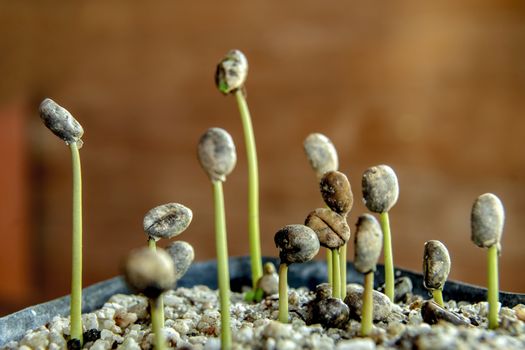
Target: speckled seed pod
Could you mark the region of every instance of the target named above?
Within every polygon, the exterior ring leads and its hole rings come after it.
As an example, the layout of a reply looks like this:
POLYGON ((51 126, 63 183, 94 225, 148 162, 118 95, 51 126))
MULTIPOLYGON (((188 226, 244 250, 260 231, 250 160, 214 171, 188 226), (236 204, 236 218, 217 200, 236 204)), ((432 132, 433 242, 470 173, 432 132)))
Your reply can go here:
POLYGON ((289 265, 293 263, 302 263, 313 259, 318 252, 320 247, 319 241, 315 232, 307 226, 301 225, 287 225, 279 230, 275 235, 274 239, 275 243, 279 250, 279 255, 282 263, 289 265))
POLYGON ((157 241, 162 238, 168 239, 180 234, 190 225, 192 218, 192 211, 188 208, 181 204, 175 203, 168 203, 156 207, 152 209, 144 216, 143 225, 145 233, 157 241))
POLYGON ((81 147, 82 143, 81 138, 84 132, 83 128, 77 120, 64 108, 59 105, 50 98, 45 98, 39 106, 40 116, 47 128, 48 128, 57 136, 68 144, 75 142, 81 147))
POLYGON ((331 171, 336 171, 339 165, 337 152, 333 144, 329 138, 322 134, 318 133, 311 133, 304 141, 303 145, 306 155, 311 166, 316 173, 318 179, 320 180, 325 173, 331 171))
POLYGON ((377 213, 382 213, 387 212, 397 203, 399 192, 399 187, 397 177, 393 169, 386 165, 380 165, 369 168, 365 171, 362 178, 362 185, 363 199, 366 206, 370 211, 377 213))
POLYGON ((127 282, 132 289, 139 293, 143 293, 146 297, 154 299, 158 298, 160 294, 172 287, 175 282, 175 274, 173 262, 168 253, 159 248, 155 251, 145 247, 132 251, 129 255, 125 263, 124 274, 127 282))
POLYGON ((354 265, 356 270, 361 273, 365 274, 376 270, 376 265, 381 252, 383 236, 381 228, 375 217, 369 214, 364 214, 359 217, 356 225, 355 244, 355 254, 354 265))
POLYGON ((310 213, 305 220, 305 225, 312 229, 316 234, 320 244, 324 247, 331 249, 337 248, 345 244, 350 239, 350 229, 344 217, 327 208, 318 208, 310 213))
POLYGON ((350 184, 346 176, 342 173, 338 171, 331 171, 324 174, 320 182, 320 188, 323 199, 329 208, 341 215, 346 216, 351 209, 353 204, 353 196, 350 184))
POLYGON ((184 241, 176 241, 167 246, 166 250, 171 257, 174 264, 175 274, 175 279, 178 280, 186 273, 194 259, 194 250, 192 246, 188 243, 184 241))
POLYGON ((198 156, 202 167, 206 172, 212 181, 225 181, 227 176, 234 169, 237 159, 235 146, 230 134, 223 129, 219 128, 209 128, 206 132, 200 139, 198 147, 198 156))
POLYGON ((426 289, 433 290, 442 290, 450 271, 450 267, 451 263, 448 251, 444 244, 436 240, 431 240, 426 242, 424 247, 423 270, 424 280, 423 282, 426 289))
POLYGON ((471 214, 471 239, 478 247, 487 248, 492 246, 495 244, 499 244, 503 230, 505 213, 504 215, 504 206, 498 197, 491 193, 487 193, 478 197, 474 203, 471 214))
POLYGON ((230 50, 217 66, 215 76, 215 82, 218 89, 224 94, 228 94, 238 89, 242 88, 246 80, 248 72, 248 62, 244 54, 238 50, 230 50))

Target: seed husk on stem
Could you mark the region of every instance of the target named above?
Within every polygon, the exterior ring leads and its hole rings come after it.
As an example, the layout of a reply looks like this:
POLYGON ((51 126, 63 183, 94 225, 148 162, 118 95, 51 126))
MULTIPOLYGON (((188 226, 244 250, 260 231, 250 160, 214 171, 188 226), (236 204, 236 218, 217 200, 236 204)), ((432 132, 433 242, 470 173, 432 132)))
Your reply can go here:
POLYGON ((473 243, 482 248, 488 248, 487 257, 487 275, 488 286, 487 297, 489 308, 488 320, 490 330, 498 327, 499 292, 498 269, 498 257, 500 250, 501 243, 500 242, 503 231, 505 215, 503 205, 500 199, 495 195, 491 193, 486 193, 478 197, 473 204, 471 215, 471 239, 473 243))
POLYGON ((82 127, 68 111, 49 98, 45 98, 39 106, 40 116, 44 123, 54 134, 65 142, 70 148, 72 159, 73 185, 72 216, 72 267, 71 290, 70 319, 70 331, 71 341, 78 341, 82 346, 83 340, 81 312, 82 306, 82 189, 81 166, 79 150, 83 144, 81 138, 84 132, 82 127))
POLYGON ((254 133, 249 109, 245 96, 245 83, 248 72, 248 62, 244 54, 239 50, 230 50, 217 66, 215 80, 218 90, 224 94, 233 94, 235 95, 242 122, 246 148, 248 171, 248 228, 252 278, 252 288, 255 291, 257 281, 261 278, 263 273, 260 243, 259 204, 259 185, 257 156, 254 133))
POLYGON ((436 240, 432 240, 425 242, 424 248, 423 267, 423 283, 425 288, 431 291, 434 300, 439 306, 444 307, 444 303, 442 295, 442 291, 450 270, 450 264, 451 266, 450 257, 448 251, 444 244, 436 240))
POLYGON ((393 169, 386 165, 379 165, 367 169, 364 173, 362 179, 362 185, 363 199, 367 208, 372 212, 379 214, 380 222, 383 233, 384 261, 385 269, 385 293, 393 303, 394 299, 394 268, 392 250, 391 235, 388 211, 396 204, 399 194, 399 187, 397 177, 393 169))
POLYGON ((230 323, 230 285, 228 265, 227 235, 222 182, 226 180, 226 176, 233 170, 236 162, 236 155, 235 146, 231 137, 225 130, 218 128, 211 128, 201 137, 198 147, 198 157, 202 167, 208 175, 212 183, 214 200, 215 222, 215 232, 217 256, 219 293, 221 320, 221 347, 224 349, 230 349, 232 345, 232 341, 230 323))

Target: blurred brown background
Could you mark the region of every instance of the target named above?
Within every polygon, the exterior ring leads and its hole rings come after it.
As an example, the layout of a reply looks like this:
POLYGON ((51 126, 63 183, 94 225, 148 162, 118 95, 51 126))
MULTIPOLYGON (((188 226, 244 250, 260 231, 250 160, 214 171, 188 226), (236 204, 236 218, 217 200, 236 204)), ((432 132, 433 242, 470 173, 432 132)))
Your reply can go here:
MULTIPOLYGON (((137 2, 0 1, 0 149, 2 170, 0 174, 0 314, 69 293, 70 256, 71 166, 69 150, 41 124, 36 108, 43 97, 51 97, 70 110, 84 126, 83 170, 84 190, 84 282, 85 286, 118 274, 120 261, 130 249, 146 244, 141 219, 150 208, 173 200, 193 208, 194 222, 180 238, 194 244, 198 261, 214 257, 212 189, 195 156, 197 139, 211 125, 226 128, 236 141, 239 162, 225 185, 230 255, 247 255, 246 220, 247 177, 242 129, 234 98, 222 96, 213 85, 215 64, 231 47, 243 50, 251 63, 247 87, 259 154, 263 255, 276 255, 272 235, 284 224, 301 223, 309 211, 321 205, 315 177, 303 154, 302 141, 310 132, 322 132, 332 139, 339 151, 341 170, 349 176, 356 197, 361 198, 360 176, 367 167, 385 162, 397 171, 401 190, 399 202, 391 213, 395 264, 419 271, 424 241, 438 238, 448 246, 453 261, 451 278, 485 285, 485 252, 471 244, 469 218, 472 201, 481 193, 494 192, 504 201, 507 217, 500 267, 502 289, 525 293, 525 283, 522 277, 525 217, 525 6, 523 1, 360 2, 262 1, 225 1, 204 3, 165 1, 137 2)), ((365 208, 358 199, 349 219, 352 227, 365 208)))

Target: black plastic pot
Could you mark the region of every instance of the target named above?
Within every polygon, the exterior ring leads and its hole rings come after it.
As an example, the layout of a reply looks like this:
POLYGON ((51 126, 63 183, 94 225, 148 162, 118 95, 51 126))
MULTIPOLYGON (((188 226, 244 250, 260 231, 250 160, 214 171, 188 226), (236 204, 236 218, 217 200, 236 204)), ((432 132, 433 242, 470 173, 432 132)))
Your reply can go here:
MULTIPOLYGON (((27 330, 34 329, 46 324, 56 316, 65 316, 69 314, 69 308, 70 298, 67 296, 27 308, 7 316, 0 318, 0 347, 6 345, 9 341, 21 339, 27 330)), ((130 293, 122 277, 119 276, 83 289, 83 313, 90 312, 99 308, 113 295, 119 293, 130 293)), ((289 273, 288 282, 291 287, 305 286, 312 289, 317 285, 326 281, 326 264, 320 260, 303 264, 297 264, 289 266, 289 273)), ((181 287, 190 287, 196 285, 205 285, 213 289, 217 289, 217 268, 215 260, 195 263, 177 285, 181 287)), ((444 300, 453 299, 457 301, 477 302, 486 300, 486 289, 458 282, 451 281, 446 283, 443 293, 444 300)), ((243 286, 251 285, 250 257, 236 257, 229 260, 231 287, 233 291, 240 291, 243 286)), ((396 269, 396 277, 407 276, 413 281, 413 293, 428 297, 428 292, 423 288, 422 275, 403 269, 396 269)), ((502 292, 499 298, 503 306, 513 306, 520 303, 525 304, 525 294, 508 293, 502 292)), ((348 283, 363 283, 363 276, 356 272, 352 264, 348 262, 348 283)), ((375 276, 376 287, 384 284, 383 273, 383 266, 378 266, 375 276)), ((275 258, 264 258, 264 261, 272 261, 277 267, 279 260, 275 258)))

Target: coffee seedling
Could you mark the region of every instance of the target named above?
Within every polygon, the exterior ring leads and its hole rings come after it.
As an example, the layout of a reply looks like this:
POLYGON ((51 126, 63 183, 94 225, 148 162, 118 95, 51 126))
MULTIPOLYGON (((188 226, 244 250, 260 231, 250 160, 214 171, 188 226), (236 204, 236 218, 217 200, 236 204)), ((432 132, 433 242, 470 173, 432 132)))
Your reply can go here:
POLYGON ((218 128, 209 128, 201 138, 198 145, 198 157, 202 167, 209 177, 213 185, 215 216, 215 231, 217 256, 219 293, 221 318, 221 345, 223 349, 230 349, 232 344, 230 324, 230 303, 229 299, 230 289, 226 226, 223 191, 222 182, 226 180, 226 176, 232 171, 236 163, 236 153, 235 146, 231 137, 225 130, 218 128))
POLYGON ((71 301, 70 312, 71 327, 70 332, 70 342, 76 342, 78 346, 82 346, 83 340, 81 312, 82 305, 82 191, 81 168, 79 149, 83 144, 81 138, 83 134, 83 128, 68 111, 49 98, 45 98, 40 105, 39 109, 41 118, 46 126, 57 136, 64 141, 70 147, 72 158, 73 184, 73 200, 72 257, 71 301))
POLYGON ((249 109, 244 95, 245 85, 244 87, 248 72, 248 62, 244 54, 238 50, 230 50, 217 66, 215 77, 215 83, 220 92, 227 95, 233 93, 236 98, 242 122, 245 140, 248 168, 248 179, 249 183, 248 196, 248 224, 250 255, 251 259, 252 281, 252 286, 254 290, 258 280, 262 275, 262 263, 260 243, 259 212, 259 190, 258 167, 255 139, 249 109))
POLYGON ((374 273, 376 266, 382 247, 382 233, 381 228, 375 217, 369 214, 364 214, 360 216, 356 225, 355 244, 355 254, 354 265, 357 271, 364 274, 364 281, 363 304, 361 315, 361 335, 368 336, 372 328, 373 312, 373 303, 374 273))
POLYGON ((442 295, 442 291, 450 271, 450 267, 451 263, 448 251, 444 244, 436 240, 431 240, 426 242, 424 246, 423 269, 423 283, 425 288, 432 292, 434 301, 441 307, 444 307, 444 303, 442 295))
POLYGON ((499 290, 498 273, 498 254, 500 250, 500 242, 503 230, 505 213, 503 205, 498 197, 491 193, 487 193, 478 197, 474 203, 471 214, 471 239, 473 243, 482 248, 488 248, 488 287, 487 296, 489 307, 488 321, 490 330, 498 327, 499 290))
POLYGON ((173 261, 167 253, 161 249, 153 250, 144 247, 130 253, 125 263, 124 274, 127 282, 130 287, 137 292, 143 294, 150 300, 151 312, 152 331, 155 337, 155 349, 160 350, 166 349, 166 341, 162 329, 163 328, 160 321, 159 302, 163 293, 173 287, 175 280, 175 273, 173 261))
MULTIPOLYGON (((344 217, 327 208, 318 208, 310 213, 305 220, 305 225, 312 229, 316 233, 319 243, 324 247, 331 250, 333 261, 333 273, 332 277, 333 289, 333 298, 341 298, 342 295, 340 266, 339 255, 339 249, 347 242, 350 237, 350 229, 344 217)), ((342 282, 346 285, 345 281, 342 282)))
POLYGON ((288 323, 288 295, 287 276, 288 266, 293 263, 303 263, 311 260, 317 255, 320 246, 316 233, 309 227, 302 225, 287 225, 279 230, 274 237, 275 243, 279 250, 280 263, 279 270, 279 321, 283 323, 288 323))
POLYGON ((393 169, 386 165, 380 165, 369 168, 365 171, 362 178, 362 185, 363 199, 366 206, 370 211, 379 214, 381 227, 383 232, 384 261, 385 269, 385 293, 391 301, 394 301, 394 270, 389 219, 389 210, 396 204, 399 194, 399 187, 397 177, 393 169))
MULTIPOLYGON (((345 220, 353 205, 353 196, 350 184, 347 178, 343 173, 336 171, 330 171, 324 174, 320 182, 320 188, 323 199, 328 207, 333 211, 342 216, 345 220)), ((347 270, 346 272, 347 262, 347 239, 339 249, 339 259, 341 282, 341 296, 345 297, 346 290, 347 270)))
MULTIPOLYGON (((303 143, 303 147, 309 162, 316 174, 318 180, 320 181, 324 174, 330 171, 336 171, 339 165, 337 152, 334 145, 329 138, 322 134, 318 133, 312 133, 306 137, 303 143)), ((332 257, 332 252, 328 249, 326 252, 326 258, 328 279, 328 283, 333 287, 332 274, 333 276, 332 257)))

